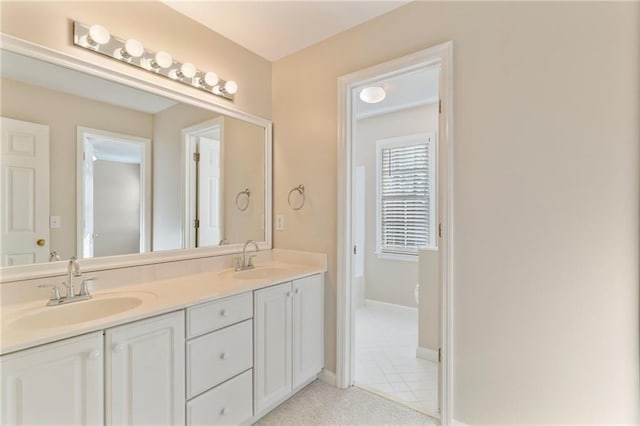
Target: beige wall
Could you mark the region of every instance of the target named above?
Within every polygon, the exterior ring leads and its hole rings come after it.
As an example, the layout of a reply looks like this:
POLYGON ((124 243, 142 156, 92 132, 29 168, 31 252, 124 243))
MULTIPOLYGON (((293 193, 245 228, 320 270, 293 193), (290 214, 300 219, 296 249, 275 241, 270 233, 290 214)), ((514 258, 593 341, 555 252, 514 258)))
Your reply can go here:
POLYGON ((57 251, 62 259, 67 259, 76 254, 76 168, 77 126, 81 126, 150 139, 152 135, 152 116, 148 114, 26 84, 8 79, 1 79, 2 95, 0 99, 0 116, 49 125, 50 133, 50 215, 61 217, 61 228, 50 230, 50 249, 57 251))
POLYGON ((438 123, 438 113, 436 104, 432 104, 359 120, 354 125, 354 166, 365 166, 365 259, 365 297, 369 299, 412 307, 416 307, 414 292, 418 279, 418 267, 417 258, 413 261, 379 258, 376 252, 376 213, 377 209, 376 192, 376 140, 422 133, 436 132, 438 123))
POLYGON ((329 253, 329 270, 326 282, 326 366, 335 372, 336 257, 337 77, 447 41, 454 40, 455 228, 454 345, 454 417, 469 424, 557 424, 636 423, 640 421, 638 248, 639 186, 639 32, 640 3, 414 2, 273 64, 273 107, 275 146, 275 212, 286 215, 286 230, 275 233, 275 246, 329 253), (288 189, 303 182, 307 190, 307 206, 294 213, 285 204, 288 189))
POLYGON ((165 50, 178 60, 193 62, 199 69, 215 71, 221 78, 235 80, 240 87, 233 103, 212 95, 211 102, 225 105, 269 119, 271 115, 271 63, 157 1, 73 1, 69 2, 43 1, 34 2, 22 1, 8 2, 3 0, 0 4, 0 26, 2 32, 20 38, 127 73, 152 79, 162 85, 188 92, 201 94, 202 92, 184 85, 96 54, 72 45, 72 21, 76 20, 86 24, 101 24, 121 38, 134 38, 143 42, 146 48, 156 51, 165 50))

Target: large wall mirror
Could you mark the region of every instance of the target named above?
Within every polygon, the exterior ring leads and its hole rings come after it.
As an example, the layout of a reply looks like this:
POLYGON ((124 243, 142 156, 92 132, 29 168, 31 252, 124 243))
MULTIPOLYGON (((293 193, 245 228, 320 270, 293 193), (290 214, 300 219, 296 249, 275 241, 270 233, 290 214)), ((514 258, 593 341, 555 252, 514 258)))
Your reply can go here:
POLYGON ((227 252, 247 240, 256 240, 270 247, 271 126, 267 120, 240 113, 226 114, 220 107, 164 95, 156 89, 155 93, 5 49, 0 50, 2 156, 1 193, 2 197, 0 259, 4 272, 11 266, 37 264, 77 257, 83 259, 173 250, 219 247, 221 252, 227 252))

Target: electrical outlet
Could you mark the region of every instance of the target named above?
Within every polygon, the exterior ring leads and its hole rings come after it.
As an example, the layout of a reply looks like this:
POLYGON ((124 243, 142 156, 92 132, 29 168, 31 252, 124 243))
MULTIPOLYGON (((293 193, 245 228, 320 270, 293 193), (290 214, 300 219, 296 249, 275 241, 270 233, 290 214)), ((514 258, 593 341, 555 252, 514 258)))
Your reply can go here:
POLYGON ((276 215, 276 230, 281 231, 283 231, 285 227, 285 225, 284 216, 280 214, 281 215, 276 215))
POLYGON ((53 229, 57 229, 61 228, 61 220, 60 216, 50 216, 50 228, 53 229))

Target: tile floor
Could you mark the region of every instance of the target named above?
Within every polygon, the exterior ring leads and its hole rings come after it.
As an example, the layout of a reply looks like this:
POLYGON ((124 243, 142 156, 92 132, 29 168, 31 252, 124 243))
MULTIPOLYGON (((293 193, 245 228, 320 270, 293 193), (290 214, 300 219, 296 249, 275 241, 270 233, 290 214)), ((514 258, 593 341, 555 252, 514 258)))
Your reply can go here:
POLYGON ((356 371, 355 378, 356 386, 378 393, 427 413, 437 413, 437 386, 438 378, 437 363, 416 358, 417 336, 417 309, 395 305, 372 303, 368 303, 356 311, 356 371))
POLYGON ((407 425, 434 426, 440 425, 437 420, 368 392, 353 387, 343 390, 318 381, 315 381, 261 419, 257 422, 255 426, 291 426, 314 425, 360 425, 364 426, 407 425))

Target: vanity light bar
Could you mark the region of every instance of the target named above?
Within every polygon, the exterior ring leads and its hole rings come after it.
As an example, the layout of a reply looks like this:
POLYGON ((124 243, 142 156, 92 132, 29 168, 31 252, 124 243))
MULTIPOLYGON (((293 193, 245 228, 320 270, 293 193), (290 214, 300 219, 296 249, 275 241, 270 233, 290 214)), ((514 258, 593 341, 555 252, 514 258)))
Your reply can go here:
POLYGON ((99 25, 90 26, 74 21, 74 45, 108 56, 117 60, 179 82, 229 100, 234 100, 234 96, 238 89, 236 81, 220 79, 216 73, 200 71, 192 63, 175 61, 169 53, 162 51, 155 52, 144 48, 140 41, 133 39, 124 40, 114 36, 104 27, 99 25))

